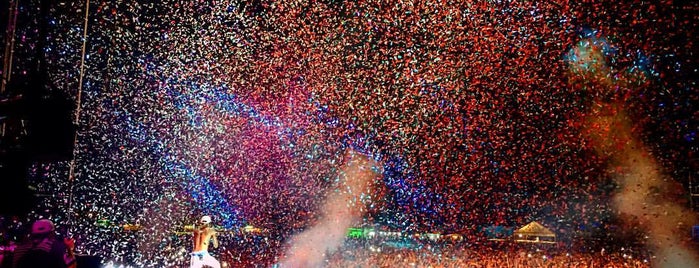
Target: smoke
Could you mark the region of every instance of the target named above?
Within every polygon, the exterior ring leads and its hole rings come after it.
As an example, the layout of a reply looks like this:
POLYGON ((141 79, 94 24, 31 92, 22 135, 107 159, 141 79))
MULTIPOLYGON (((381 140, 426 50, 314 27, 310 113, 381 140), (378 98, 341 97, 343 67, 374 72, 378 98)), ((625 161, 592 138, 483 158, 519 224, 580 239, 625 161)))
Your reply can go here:
MULTIPOLYGON (((653 261, 653 267, 699 267, 699 257, 690 244, 690 226, 698 221, 696 214, 682 202, 683 186, 667 176, 652 154, 634 134, 633 123, 626 113, 622 101, 611 101, 605 98, 603 91, 595 101, 590 115, 587 119, 584 132, 590 139, 595 150, 609 160, 609 170, 616 179, 620 188, 613 198, 613 204, 624 220, 630 226, 639 226, 646 232, 648 245, 656 257, 653 261)), ((571 61, 570 66, 575 80, 579 80, 597 90, 610 90, 614 86, 625 83, 623 80, 617 81, 610 80, 609 70, 599 66, 606 66, 601 55, 593 55, 603 53, 599 50, 578 48, 570 55, 578 55, 584 50, 587 59, 593 61, 595 68, 583 69, 579 66, 588 66, 581 57, 576 57, 577 61, 571 61)))
POLYGON ((611 112, 601 113, 594 113, 591 123, 597 127, 597 136, 594 140, 595 146, 599 153, 609 156, 612 173, 616 178, 621 190, 613 197, 613 205, 621 214, 624 220, 632 226, 639 225, 646 231, 648 237, 647 241, 657 258, 654 259, 654 267, 699 267, 699 257, 691 248, 689 244, 689 232, 691 225, 697 221, 696 214, 681 202, 681 195, 684 191, 683 186, 667 176, 661 167, 638 139, 632 136, 631 122, 621 108, 612 108, 611 112))
POLYGON ((321 212, 321 216, 315 225, 292 238, 291 244, 280 267, 321 267, 326 257, 326 253, 331 253, 338 249, 344 241, 348 228, 361 220, 364 210, 361 199, 363 193, 368 193, 372 181, 377 175, 372 169, 377 165, 374 161, 365 156, 350 151, 345 157, 348 159, 341 170, 339 183, 338 187, 330 192, 326 198, 321 212))

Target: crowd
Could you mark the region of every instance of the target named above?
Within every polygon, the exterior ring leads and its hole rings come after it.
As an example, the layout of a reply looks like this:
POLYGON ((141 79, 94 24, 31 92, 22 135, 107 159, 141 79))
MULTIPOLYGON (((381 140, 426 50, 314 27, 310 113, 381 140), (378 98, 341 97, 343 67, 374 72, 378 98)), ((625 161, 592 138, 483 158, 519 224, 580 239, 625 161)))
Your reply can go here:
POLYGON ((639 268, 644 267, 650 267, 649 261, 638 257, 619 254, 581 253, 561 253, 549 254, 545 252, 537 252, 493 250, 476 250, 462 249, 455 251, 436 253, 423 250, 407 250, 388 250, 379 252, 368 250, 360 250, 348 251, 334 254, 329 260, 326 267, 356 267, 379 268, 387 267, 462 268, 529 267, 545 267, 552 268, 575 267, 583 267, 587 268, 598 267, 616 268, 627 267, 639 268))
MULTIPOLYGON (((638 247, 628 247, 604 248, 596 250, 572 245, 565 247, 565 243, 547 244, 482 241, 420 240, 405 238, 397 240, 391 239, 375 239, 371 240, 351 238, 345 241, 341 247, 332 252, 326 252, 322 267, 333 268, 387 268, 392 267, 423 268, 452 268, 532 267, 561 268, 565 267, 604 268, 637 268, 650 267, 657 261, 651 253, 638 247), (404 243, 389 243, 401 240, 404 243)), ((44 261, 66 261, 50 266, 44 263, 42 267, 69 267, 75 264, 75 240, 65 238, 58 233, 51 221, 43 219, 35 222, 28 230, 28 235, 5 240, 0 248, 0 267, 33 267, 31 263, 23 266, 22 259, 36 261, 38 256, 45 256, 44 261)), ((242 235, 233 240, 224 237, 223 249, 213 249, 213 256, 222 263, 222 267, 257 267, 261 268, 280 267, 278 263, 285 255, 277 249, 285 248, 278 242, 261 235, 242 235)), ((185 267, 188 263, 186 245, 180 245, 186 248, 175 248, 165 257, 172 260, 167 267, 185 267)), ((144 264, 131 263, 124 259, 118 260, 110 260, 102 259, 103 264, 128 267, 148 267, 161 265, 156 263, 144 264)), ((190 236, 182 236, 181 242, 189 241, 190 236)))

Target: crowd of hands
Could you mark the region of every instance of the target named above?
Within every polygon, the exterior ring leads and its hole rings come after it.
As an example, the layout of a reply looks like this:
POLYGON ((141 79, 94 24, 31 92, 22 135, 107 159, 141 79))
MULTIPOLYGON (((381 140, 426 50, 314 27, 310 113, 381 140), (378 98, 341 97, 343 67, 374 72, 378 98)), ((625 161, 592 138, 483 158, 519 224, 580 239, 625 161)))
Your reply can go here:
POLYGON ((379 252, 359 249, 355 251, 339 252, 331 256, 326 267, 368 267, 372 268, 387 267, 426 267, 435 268, 439 267, 450 268, 464 267, 473 268, 500 267, 549 267, 553 268, 560 267, 651 267, 647 260, 625 256, 617 253, 604 255, 597 253, 579 253, 573 254, 560 252, 553 254, 542 252, 529 252, 522 250, 514 252, 499 250, 471 250, 465 249, 458 251, 449 250, 436 254, 426 250, 391 250, 379 252))
MULTIPOLYGON (((371 243, 354 243, 350 242, 334 252, 327 252, 321 267, 380 268, 398 267, 405 268, 452 268, 521 267, 546 267, 550 268, 567 267, 602 267, 606 268, 629 267, 633 268, 652 267, 654 260, 652 255, 647 252, 628 248, 591 250, 587 249, 563 248, 555 246, 543 246, 534 244, 510 245, 503 246, 458 244, 436 245, 422 245, 418 248, 396 248, 378 245, 371 243)), ((284 256, 273 258, 266 254, 255 254, 255 251, 242 258, 226 253, 219 255, 221 261, 231 267, 243 266, 248 267, 279 267, 274 263, 280 263, 284 256)))

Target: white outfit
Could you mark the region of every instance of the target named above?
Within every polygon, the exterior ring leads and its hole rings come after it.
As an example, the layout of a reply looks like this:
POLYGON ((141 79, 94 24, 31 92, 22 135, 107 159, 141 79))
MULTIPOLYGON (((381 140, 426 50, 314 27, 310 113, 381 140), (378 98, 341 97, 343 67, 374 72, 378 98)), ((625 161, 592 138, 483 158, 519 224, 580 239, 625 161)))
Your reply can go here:
POLYGON ((218 260, 217 260, 212 256, 205 250, 201 250, 203 251, 191 252, 190 268, 201 268, 205 266, 207 266, 215 268, 220 268, 220 264, 218 260))

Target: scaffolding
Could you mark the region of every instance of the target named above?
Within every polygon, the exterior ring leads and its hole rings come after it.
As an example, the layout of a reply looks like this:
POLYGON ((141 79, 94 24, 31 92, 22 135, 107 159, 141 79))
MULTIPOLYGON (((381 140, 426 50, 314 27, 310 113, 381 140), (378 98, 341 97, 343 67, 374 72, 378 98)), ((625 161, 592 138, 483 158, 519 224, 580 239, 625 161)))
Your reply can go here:
MULTIPOLYGON (((17 21, 18 9, 18 0, 10 0, 8 4, 9 8, 4 40, 5 44, 3 58, 3 64, 2 79, 0 83, 0 101, 5 102, 9 101, 9 99, 4 99, 5 93, 7 89, 7 86, 10 81, 12 68, 15 39, 15 30, 17 21)), ((5 118, 0 118, 0 139, 6 136, 8 127, 5 118)), ((0 117, 4 117, 1 113, 0 117)))

